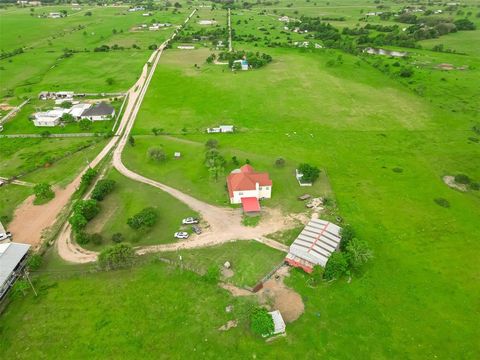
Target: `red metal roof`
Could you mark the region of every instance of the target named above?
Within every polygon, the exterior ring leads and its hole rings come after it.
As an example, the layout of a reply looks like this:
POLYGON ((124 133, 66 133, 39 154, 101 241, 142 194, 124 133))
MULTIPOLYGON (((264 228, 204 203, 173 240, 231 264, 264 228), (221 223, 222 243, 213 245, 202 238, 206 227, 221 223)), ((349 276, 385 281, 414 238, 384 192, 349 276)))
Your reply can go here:
POLYGON ((259 212, 260 210, 260 205, 258 199, 254 197, 245 197, 241 199, 244 212, 259 212))
POLYGON ((253 167, 247 164, 241 167, 239 172, 233 172, 227 176, 227 183, 230 197, 233 197, 233 191, 239 191, 256 190, 256 182, 261 186, 271 186, 272 182, 269 177, 269 174, 265 172, 263 173, 259 173, 254 171, 253 167))

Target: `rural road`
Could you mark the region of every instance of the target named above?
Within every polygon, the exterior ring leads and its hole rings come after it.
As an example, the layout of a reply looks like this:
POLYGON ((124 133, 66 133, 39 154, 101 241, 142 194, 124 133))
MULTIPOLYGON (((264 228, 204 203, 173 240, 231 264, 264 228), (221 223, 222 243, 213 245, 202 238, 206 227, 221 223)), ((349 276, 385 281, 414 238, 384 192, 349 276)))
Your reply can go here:
MULTIPOLYGON (((204 221, 209 224, 209 228, 201 236, 194 235, 189 240, 173 243, 136 248, 137 254, 204 247, 239 240, 255 240, 274 248, 285 252, 289 249, 284 245, 264 237, 264 235, 288 228, 292 223, 292 218, 283 216, 280 211, 266 210, 261 223, 255 227, 246 227, 241 224, 242 216, 240 210, 219 207, 208 204, 178 190, 156 181, 145 177, 127 168, 122 161, 122 153, 127 142, 143 100, 161 56, 169 41, 175 37, 179 30, 176 30, 169 39, 154 51, 145 65, 139 78, 127 93, 128 99, 124 114, 115 135, 111 140, 92 162, 89 167, 85 168, 80 175, 49 203, 45 205, 48 211, 40 210, 41 207, 29 206, 21 217, 16 216, 11 225, 17 241, 31 243, 34 239, 38 245, 41 239, 41 227, 46 223, 37 218, 48 220, 47 227, 54 223, 56 216, 67 203, 80 183, 81 176, 90 167, 94 167, 101 161, 113 150, 113 166, 123 175, 131 179, 157 188, 167 193, 186 204, 201 215, 204 221), (37 226, 29 227, 31 231, 22 231, 20 219, 33 218, 37 219, 37 226)), ((70 224, 67 222, 62 228, 56 242, 58 253, 64 260, 75 263, 84 263, 96 261, 98 253, 86 250, 82 248, 72 241, 70 224)), ((195 9, 183 23, 187 23, 196 11, 195 9)))

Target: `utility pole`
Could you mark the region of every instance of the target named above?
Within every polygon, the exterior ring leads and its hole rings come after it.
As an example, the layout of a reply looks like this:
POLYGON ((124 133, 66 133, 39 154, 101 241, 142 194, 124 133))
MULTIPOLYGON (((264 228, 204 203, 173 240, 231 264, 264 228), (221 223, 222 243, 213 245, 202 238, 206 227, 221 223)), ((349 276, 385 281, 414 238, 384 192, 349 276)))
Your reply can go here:
POLYGON ((32 288, 32 289, 34 292, 35 296, 39 296, 38 295, 31 281, 27 270, 25 270, 24 273, 24 275, 32 288))
POLYGON ((231 11, 229 7, 228 10, 228 32, 229 36, 228 41, 228 46, 229 52, 232 52, 233 48, 232 43, 232 38, 231 21, 231 11))

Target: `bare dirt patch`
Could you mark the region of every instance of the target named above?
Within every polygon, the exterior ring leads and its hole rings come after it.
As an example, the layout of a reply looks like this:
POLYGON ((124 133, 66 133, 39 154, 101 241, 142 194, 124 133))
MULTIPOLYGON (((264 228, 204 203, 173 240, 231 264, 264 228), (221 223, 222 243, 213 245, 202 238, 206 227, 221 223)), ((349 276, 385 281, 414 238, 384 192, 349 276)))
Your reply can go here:
POLYGON ((286 322, 292 322, 298 319, 304 313, 304 304, 300 295, 293 290, 287 287, 284 283, 284 278, 289 275, 289 266, 283 266, 274 274, 272 278, 265 282, 263 287, 257 294, 261 303, 268 305, 271 304, 272 310, 276 309, 279 310, 286 322))
POLYGON ((54 189, 55 197, 47 203, 40 205, 33 205, 34 195, 28 197, 15 211, 13 219, 8 228, 12 233, 16 242, 30 244, 35 248, 41 244, 42 235, 45 230, 54 224, 58 214, 67 203, 74 192, 79 182, 79 179, 69 184, 65 189, 58 188, 54 189))
POLYGON ((444 183, 448 186, 455 189, 465 192, 468 190, 467 186, 464 184, 460 184, 456 182, 455 181, 455 177, 453 176, 444 176, 443 179, 444 183))
POLYGON ((267 307, 271 310, 279 310, 282 316, 287 323, 297 320, 304 312, 304 304, 300 295, 296 292, 288 287, 284 283, 284 278, 289 276, 290 267, 286 266, 282 266, 272 277, 272 278, 265 282, 262 289, 256 293, 235 286, 230 284, 222 283, 219 285, 228 291, 234 296, 257 296, 261 304, 267 307))
POLYGON ((238 323, 238 321, 236 320, 229 320, 226 324, 221 326, 218 330, 221 331, 226 331, 232 328, 233 328, 237 327, 238 323))

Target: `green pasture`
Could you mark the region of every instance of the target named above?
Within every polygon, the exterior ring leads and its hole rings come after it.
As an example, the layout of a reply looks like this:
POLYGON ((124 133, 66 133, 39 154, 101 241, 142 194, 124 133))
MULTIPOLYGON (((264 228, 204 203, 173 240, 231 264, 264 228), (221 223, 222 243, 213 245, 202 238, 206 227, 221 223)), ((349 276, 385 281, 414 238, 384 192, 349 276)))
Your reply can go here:
MULTIPOLYGON (((27 182, 36 183, 44 182, 58 186, 65 186, 73 180, 78 174, 98 153, 105 144, 105 140, 88 138, 28 139, 10 139, 2 138, 0 142, 0 176, 9 178, 22 175, 19 179, 27 182)), ((10 184, 5 184, 0 189, 0 216, 6 216, 10 221, 15 209, 20 203, 33 193, 32 188, 10 184)))
POLYGON ((116 184, 114 191, 99 203, 101 211, 87 226, 86 231, 90 233, 100 233, 104 239, 101 245, 87 244, 87 249, 98 250, 108 245, 113 245, 112 234, 121 233, 124 237, 124 241, 139 246, 173 242, 177 241, 173 236, 174 232, 184 229, 190 232, 190 226, 183 228, 181 224, 183 218, 196 215, 187 205, 173 198, 169 195, 153 187, 127 179, 114 170, 110 170, 106 178, 114 180, 116 184), (156 209, 158 216, 157 222, 151 229, 133 230, 127 224, 128 219, 148 206, 156 209))
MULTIPOLYGON (((159 45, 170 35, 175 26, 184 21, 187 9, 173 15, 170 11, 152 12, 152 16, 143 17, 141 12, 128 12, 128 7, 91 7, 84 5, 82 10, 74 13, 67 7, 56 6, 35 8, 33 14, 46 13, 66 9, 70 15, 60 19, 40 18, 30 15, 30 9, 18 9, 0 12, 0 31, 3 35, 0 41, 0 50, 11 51, 19 47, 24 47, 24 53, 0 60, 0 95, 10 98, 14 96, 35 96, 42 90, 72 90, 78 92, 114 92, 127 90, 136 80, 144 63, 152 51, 147 48, 153 44, 159 45), (173 26, 164 31, 133 31, 134 27, 146 23, 156 22, 171 22, 173 26), (93 52, 94 48, 103 45, 111 46, 116 44, 126 49, 106 52, 93 52), (62 58, 65 49, 70 49, 75 52, 71 57, 62 58), (111 77, 115 82, 110 86, 105 81, 111 77), (135 43, 141 49, 131 49, 135 43), (84 16, 87 11, 91 12, 93 16, 84 16)), ((20 102, 14 98, 8 101, 20 102)))
POLYGON ((157 256, 169 259, 174 262, 179 266, 183 265, 200 273, 206 272, 210 267, 215 266, 222 268, 226 261, 230 262, 233 276, 229 278, 222 277, 225 282, 233 284, 237 286, 246 286, 253 287, 276 266, 283 261, 285 254, 277 250, 268 247, 252 240, 253 241, 238 241, 217 246, 194 250, 181 250, 174 252, 169 252, 163 253, 157 256))
MULTIPOLYGON (((152 127, 162 128, 180 140, 187 162, 193 142, 198 143, 197 163, 201 162, 203 150, 201 146, 210 136, 203 132, 206 127, 222 124, 234 124, 238 130, 237 134, 218 136, 221 152, 257 154, 252 163, 255 167, 263 157, 265 166, 279 156, 285 156, 288 163, 310 162, 326 170, 344 221, 352 224, 373 249, 375 258, 362 275, 355 275, 352 284, 338 283, 325 289, 324 296, 307 291, 314 306, 306 319, 291 325, 297 337, 303 334, 327 312, 334 323, 321 328, 328 333, 329 348, 341 357, 339 349, 347 345, 349 354, 358 353, 360 344, 351 344, 352 336, 370 330, 362 341, 364 350, 376 357, 423 357, 438 354, 475 354, 475 332, 470 318, 476 314, 473 294, 479 290, 475 280, 475 255, 479 250, 477 242, 480 197, 478 192, 461 193, 446 186, 441 180, 444 175, 462 173, 479 180, 480 147, 468 139, 475 135, 470 129, 475 119, 472 110, 453 112, 456 102, 461 101, 468 110, 476 105, 472 95, 473 83, 467 77, 477 73, 473 65, 471 72, 446 74, 451 81, 458 75, 458 85, 442 95, 436 89, 419 95, 395 76, 381 72, 363 60, 343 54, 341 64, 327 66, 328 59, 337 58, 338 53, 327 51, 310 52, 295 50, 261 49, 274 56, 274 62, 259 70, 233 74, 219 66, 203 64, 198 70, 193 67, 209 51, 191 51, 191 63, 174 50, 167 52, 153 80, 134 129, 138 145, 125 151, 125 161, 130 168, 186 191, 214 203, 212 187, 199 174, 191 176, 192 166, 185 167, 181 176, 176 172, 162 172, 162 168, 181 167, 174 162, 151 166, 145 161, 146 151, 151 144, 162 144, 171 152, 170 138, 147 136, 152 127), (450 201, 450 208, 442 208, 433 201, 440 197, 450 201), (200 180, 187 187, 183 184, 189 176, 200 180)), ((289 211, 297 201, 287 189, 276 188, 274 170, 268 168, 274 181, 272 202, 289 211)), ((429 78, 426 74, 433 69, 420 68, 410 81, 434 88, 442 75, 429 78)), ((223 190, 217 185, 218 197, 223 190)), ((421 56, 434 57, 433 52, 421 56)), ((434 61, 443 61, 444 54, 434 61)))
MULTIPOLYGON (((170 258, 200 270, 231 260, 234 273, 231 283, 248 286, 278 263, 284 255, 254 242, 236 242, 217 247, 153 255, 130 270, 85 274, 85 267, 67 266, 49 251, 46 264, 33 277, 40 294, 13 299, 0 319, 0 358, 39 359, 62 355, 68 358, 197 358, 216 359, 228 349, 229 359, 298 359, 475 359, 479 357, 478 266, 479 243, 480 191, 459 192, 443 184, 442 176, 464 174, 480 183, 480 136, 471 129, 478 122, 479 94, 479 48, 474 39, 477 31, 452 34, 423 42, 424 49, 405 49, 411 54, 405 59, 349 55, 338 51, 265 48, 251 44, 234 43, 235 49, 256 50, 270 54, 275 61, 260 69, 233 73, 227 67, 204 63, 211 50, 182 51, 167 49, 152 80, 133 129, 135 147, 127 145, 123 157, 126 167, 213 204, 228 206, 224 177, 234 168, 233 155, 242 164, 248 159, 257 170, 269 171, 273 184, 272 199, 265 200, 264 206, 279 208, 287 213, 304 211, 304 204, 295 198, 306 192, 335 199, 338 213, 372 249, 375 257, 361 270, 341 280, 312 286, 309 275, 294 269, 285 282, 302 296, 306 312, 295 322, 287 325, 287 336, 267 344, 250 333, 244 310, 254 299, 231 297, 229 293, 190 272, 158 262, 157 256, 170 258), (218 139, 220 152, 227 161, 225 172, 216 183, 203 165, 206 140, 218 139), (305 162, 322 168, 321 177, 313 188, 299 188, 293 174, 296 165, 305 162), (236 134, 206 134, 205 128, 224 124, 236 125, 236 134), (154 162, 147 157, 148 148, 162 146, 168 158, 163 162, 154 162), (438 53, 427 50, 438 42, 468 55, 438 53), (239 319, 239 326, 224 333, 217 329, 230 319, 239 319), (437 65, 445 62, 465 69, 448 71, 439 70, 437 65), (402 66, 414 71, 407 79, 398 75, 402 66), (284 168, 275 168, 274 160, 281 156, 287 161, 284 168), (163 129, 164 135, 153 136, 151 128, 163 129), (442 207, 433 200, 443 198, 450 206, 442 207), (225 306, 234 304, 234 313, 225 313, 225 306), (172 159, 175 151, 183 153, 181 159, 172 159)), ((127 234, 130 241, 138 238, 126 228, 126 219, 146 205, 159 208, 159 225, 141 237, 137 244, 166 243, 183 216, 189 215, 188 208, 157 189, 125 179, 112 170, 107 176, 117 181, 117 189, 101 203, 102 211, 88 228, 97 227, 107 241, 115 231, 127 234)), ((353 25, 361 10, 374 11, 381 5, 396 9, 408 3, 344 1, 294 1, 282 0, 274 6, 255 5, 251 12, 235 10, 234 18, 251 16, 255 18, 236 31, 259 33, 258 25, 277 26, 272 32, 280 33, 276 18, 255 15, 259 10, 296 15, 346 16, 353 25)), ((29 139, 23 144, 7 145, 7 161, 1 158, 7 139, 0 139, 0 173, 32 165, 21 158, 42 144, 29 139), (17 154, 16 146, 26 148, 17 154)), ((288 245, 301 229, 298 225, 287 231, 268 236, 288 245)), ((478 12, 477 2, 467 1, 465 11, 478 12)), ((0 207, 14 210, 11 202, 1 199, 0 207)), ((137 23, 140 14, 121 15, 137 23)), ((22 10, 9 10, 0 16, 20 14, 22 10)), ((116 37, 107 37, 108 25, 99 44, 116 37)), ((212 17, 205 8, 199 16, 212 17)), ((14 192, 12 201, 25 195, 14 192)), ((0 189, 8 194, 14 187, 0 189)), ((75 21, 73 16, 60 21, 75 21)))

